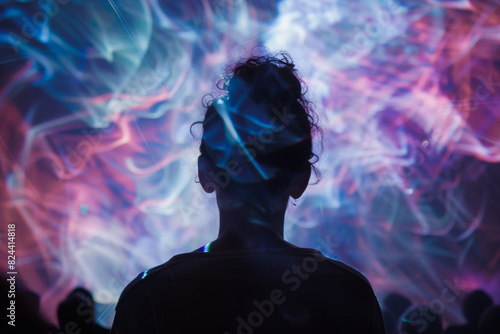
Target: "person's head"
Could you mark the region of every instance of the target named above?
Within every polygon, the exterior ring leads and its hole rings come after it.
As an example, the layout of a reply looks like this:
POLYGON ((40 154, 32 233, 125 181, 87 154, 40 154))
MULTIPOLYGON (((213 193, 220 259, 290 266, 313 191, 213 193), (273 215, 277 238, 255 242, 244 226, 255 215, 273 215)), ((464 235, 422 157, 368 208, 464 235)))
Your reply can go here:
POLYGON ((61 330, 68 332, 73 332, 90 333, 94 321, 95 313, 94 302, 91 293, 87 290, 83 288, 75 288, 59 305, 57 311, 58 322, 61 330))
POLYGON ((439 334, 443 333, 443 328, 441 316, 439 314, 435 314, 428 306, 424 305, 416 305, 418 306, 411 307, 404 312, 399 322, 399 334, 439 334))
POLYGON ((477 324, 482 314, 485 310, 493 305, 493 301, 488 294, 481 290, 475 290, 468 294, 465 298, 462 309, 464 315, 468 322, 473 324, 477 324))
POLYGON ((225 95, 218 97, 206 104, 207 110, 202 124, 203 132, 198 163, 200 182, 206 192, 216 191, 218 199, 223 198, 240 199, 252 196, 258 191, 262 199, 287 201, 290 196, 298 199, 307 187, 312 169, 318 175, 313 165, 318 157, 313 151, 313 136, 316 131, 320 131, 315 122, 315 114, 304 94, 303 83, 298 76, 293 62, 287 54, 282 53, 276 56, 270 55, 249 58, 231 67, 224 80, 223 90, 228 91, 225 95))
POLYGON ((68 296, 68 297, 72 296, 76 296, 75 295, 85 299, 89 301, 89 307, 90 305, 93 309, 95 306, 95 304, 92 293, 88 290, 82 287, 77 287, 73 289, 68 296))

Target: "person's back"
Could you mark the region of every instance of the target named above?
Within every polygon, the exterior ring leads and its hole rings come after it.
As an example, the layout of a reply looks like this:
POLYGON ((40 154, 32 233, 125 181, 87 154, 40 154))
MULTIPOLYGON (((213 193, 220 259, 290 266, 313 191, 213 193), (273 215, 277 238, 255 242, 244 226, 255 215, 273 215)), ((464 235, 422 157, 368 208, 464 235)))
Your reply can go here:
POLYGON ((316 250, 301 248, 278 248, 263 251, 257 250, 198 252, 177 255, 165 264, 141 274, 123 292, 113 327, 116 333, 251 333, 361 333, 384 333, 379 307, 370 285, 364 276, 345 264, 325 257, 316 250), (135 304, 138 308, 129 308, 128 304, 135 304), (143 304, 146 295, 148 302, 143 304))
POLYGON ((219 234, 217 239, 194 252, 175 256, 165 264, 143 273, 124 290, 117 305, 113 333, 258 333, 385 333, 379 306, 369 282, 351 267, 324 257, 313 250, 298 248, 283 239, 284 217, 290 197, 297 199, 302 195, 308 185, 312 169, 319 175, 314 166, 317 156, 312 149, 313 135, 318 128, 311 105, 306 99, 292 62, 284 53, 279 58, 271 56, 252 57, 236 65, 224 87, 227 93, 208 104, 203 123, 203 134, 198 161, 198 174, 201 185, 207 193, 215 192, 219 212, 219 234))

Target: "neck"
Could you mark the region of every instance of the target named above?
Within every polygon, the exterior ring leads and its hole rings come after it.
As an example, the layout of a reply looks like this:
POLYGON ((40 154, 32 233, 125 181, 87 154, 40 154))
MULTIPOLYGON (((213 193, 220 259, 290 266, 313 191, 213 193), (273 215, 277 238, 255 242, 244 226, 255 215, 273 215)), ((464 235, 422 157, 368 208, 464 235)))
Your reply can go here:
POLYGON ((218 199, 220 215, 220 223, 218 239, 211 243, 211 249, 225 249, 229 250, 234 249, 255 249, 270 248, 289 247, 294 246, 284 240, 283 236, 284 218, 287 204, 287 200, 285 200, 274 208, 266 201, 260 204, 255 196, 252 201, 237 201, 233 199, 229 205, 225 202, 218 199))

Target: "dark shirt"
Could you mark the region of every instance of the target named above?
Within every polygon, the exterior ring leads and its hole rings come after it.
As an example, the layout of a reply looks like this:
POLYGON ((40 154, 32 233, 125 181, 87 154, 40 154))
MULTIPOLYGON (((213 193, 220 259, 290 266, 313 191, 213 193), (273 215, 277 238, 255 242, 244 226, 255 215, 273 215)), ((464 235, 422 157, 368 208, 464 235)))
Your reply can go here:
POLYGON ((278 248, 274 249, 203 252, 195 252, 177 255, 164 264, 142 273, 124 289, 118 302, 112 332, 116 334, 141 333, 216 333, 220 334, 251 333, 385 333, 380 308, 369 282, 362 274, 346 264, 326 257, 316 250, 303 248, 278 248))
POLYGON ((103 327, 97 324, 94 324, 93 329, 93 330, 92 334, 110 334, 110 329, 106 328, 103 327))

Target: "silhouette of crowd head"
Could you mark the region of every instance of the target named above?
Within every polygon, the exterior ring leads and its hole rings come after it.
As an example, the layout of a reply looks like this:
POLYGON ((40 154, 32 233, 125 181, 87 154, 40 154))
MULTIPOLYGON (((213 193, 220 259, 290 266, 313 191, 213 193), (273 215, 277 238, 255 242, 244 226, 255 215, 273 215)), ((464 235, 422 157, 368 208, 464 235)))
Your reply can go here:
POLYGON ((206 191, 240 196, 245 193, 245 189, 264 188, 271 193, 279 189, 280 195, 288 193, 295 197, 291 185, 302 182, 307 185, 312 169, 318 177, 318 172, 313 165, 317 160, 317 156, 313 151, 313 137, 316 132, 321 131, 315 122, 316 115, 305 95, 305 85, 298 76, 293 62, 286 53, 251 57, 227 69, 222 84, 217 86, 227 93, 206 103, 206 114, 202 122, 203 132, 200 148, 199 166, 201 183, 206 191))
POLYGON ((83 288, 79 287, 73 290, 58 306, 57 315, 60 329, 65 332, 78 332, 82 334, 88 333, 92 333, 94 323, 95 311, 95 307, 93 297, 89 291, 83 288))
POLYGON ((495 306, 491 307, 484 312, 481 317, 479 323, 479 334, 496 334, 500 333, 500 304, 495 306))
POLYGON ((468 322, 475 325, 478 323, 481 316, 485 310, 493 305, 493 301, 488 294, 481 290, 475 290, 468 294, 465 298, 462 309, 464 315, 468 322))

